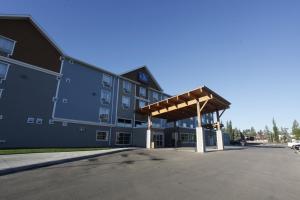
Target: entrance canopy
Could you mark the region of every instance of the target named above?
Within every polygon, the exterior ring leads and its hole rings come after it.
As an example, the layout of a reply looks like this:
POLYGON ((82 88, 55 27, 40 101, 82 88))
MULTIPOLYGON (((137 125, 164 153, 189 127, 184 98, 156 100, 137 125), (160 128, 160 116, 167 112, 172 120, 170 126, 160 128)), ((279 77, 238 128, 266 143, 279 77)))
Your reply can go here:
POLYGON ((203 86, 188 92, 178 95, 169 98, 161 101, 150 104, 138 110, 140 113, 145 114, 157 118, 167 119, 167 121, 175 121, 193 117, 197 116, 197 112, 201 112, 201 114, 211 113, 222 110, 225 110, 229 108, 231 103, 216 93, 205 86, 203 86), (197 104, 201 106, 200 109, 197 109, 197 104))

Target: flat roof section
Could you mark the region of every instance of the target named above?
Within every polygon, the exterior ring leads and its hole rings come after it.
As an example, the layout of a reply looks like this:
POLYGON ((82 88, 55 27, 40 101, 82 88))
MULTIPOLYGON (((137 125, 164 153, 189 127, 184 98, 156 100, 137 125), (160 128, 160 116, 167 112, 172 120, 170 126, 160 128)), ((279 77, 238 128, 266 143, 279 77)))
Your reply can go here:
POLYGON ((197 103, 200 102, 201 106, 201 114, 212 113, 217 111, 224 110, 230 108, 231 103, 210 89, 205 86, 203 86, 196 89, 184 93, 179 95, 176 95, 164 100, 150 104, 138 110, 139 113, 144 114, 151 115, 152 117, 166 119, 170 122, 171 121, 176 121, 193 117, 197 116, 197 103))

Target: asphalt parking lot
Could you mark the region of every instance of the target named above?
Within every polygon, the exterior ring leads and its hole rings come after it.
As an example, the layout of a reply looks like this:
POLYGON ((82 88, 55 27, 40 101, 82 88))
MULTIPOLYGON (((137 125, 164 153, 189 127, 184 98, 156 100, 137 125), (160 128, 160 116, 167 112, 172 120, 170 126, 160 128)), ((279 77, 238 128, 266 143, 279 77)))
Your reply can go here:
POLYGON ((289 200, 300 199, 300 155, 289 149, 276 146, 262 146, 243 149, 228 150, 221 152, 210 152, 203 155, 188 151, 178 151, 165 149, 157 150, 147 150, 143 149, 119 153, 43 168, 8 175, 0 177, 0 200, 37 199, 50 200, 71 199, 144 199, 191 199, 212 200, 216 199, 229 200, 237 199, 248 200, 258 199, 279 200, 289 200))

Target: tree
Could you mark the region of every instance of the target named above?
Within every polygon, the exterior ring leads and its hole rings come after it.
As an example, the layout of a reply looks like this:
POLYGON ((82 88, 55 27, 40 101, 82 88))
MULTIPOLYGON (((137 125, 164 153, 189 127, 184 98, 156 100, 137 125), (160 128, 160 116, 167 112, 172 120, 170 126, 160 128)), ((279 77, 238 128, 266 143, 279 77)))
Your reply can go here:
POLYGON ((287 142, 289 137, 288 128, 285 128, 281 127, 281 131, 280 132, 282 136, 280 139, 282 143, 286 143, 287 142))
POLYGON ((297 128, 294 132, 295 138, 296 140, 300 140, 300 128, 297 128))
POLYGON ((275 119, 273 118, 272 122, 273 124, 273 137, 274 135, 273 141, 277 142, 278 144, 279 140, 279 130, 276 123, 275 119))
POLYGON ((255 137, 257 133, 256 132, 255 128, 253 127, 251 127, 250 131, 249 136, 255 137))
POLYGON ((273 142, 272 132, 269 130, 268 126, 265 126, 264 133, 267 137, 269 142, 273 142))
POLYGON ((230 136, 231 140, 234 140, 235 139, 233 130, 232 126, 232 122, 230 119, 229 123, 227 120, 226 125, 226 131, 230 136))
POLYGON ((299 124, 296 119, 295 121, 294 119, 292 127, 292 133, 294 136, 297 131, 298 128, 299 130, 299 124))

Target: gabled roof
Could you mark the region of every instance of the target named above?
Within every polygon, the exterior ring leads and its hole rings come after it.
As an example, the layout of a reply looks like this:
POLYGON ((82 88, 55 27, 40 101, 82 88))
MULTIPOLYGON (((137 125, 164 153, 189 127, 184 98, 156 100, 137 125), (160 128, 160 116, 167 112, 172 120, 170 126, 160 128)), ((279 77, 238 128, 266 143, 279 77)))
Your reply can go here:
POLYGON ((157 81, 154 77, 152 73, 150 71, 146 65, 145 65, 138 67, 131 70, 125 72, 119 75, 125 77, 126 75, 133 72, 138 71, 142 69, 144 69, 153 81, 157 88, 161 91, 163 91, 163 90, 157 81))
POLYGON ((212 113, 216 111, 225 110, 230 108, 231 103, 219 95, 215 92, 205 86, 202 86, 190 91, 177 95, 171 97, 148 105, 140 109, 139 112, 143 114, 147 114, 159 118, 166 119, 169 121, 176 121, 193 117, 197 116, 197 103, 201 102, 202 108, 199 112, 203 114, 212 113))
POLYGON ((61 48, 57 45, 54 41, 40 25, 33 19, 31 15, 25 14, 19 15, 5 14, 0 14, 0 19, 6 19, 23 20, 27 20, 41 33, 51 44, 61 55, 65 55, 61 48))

